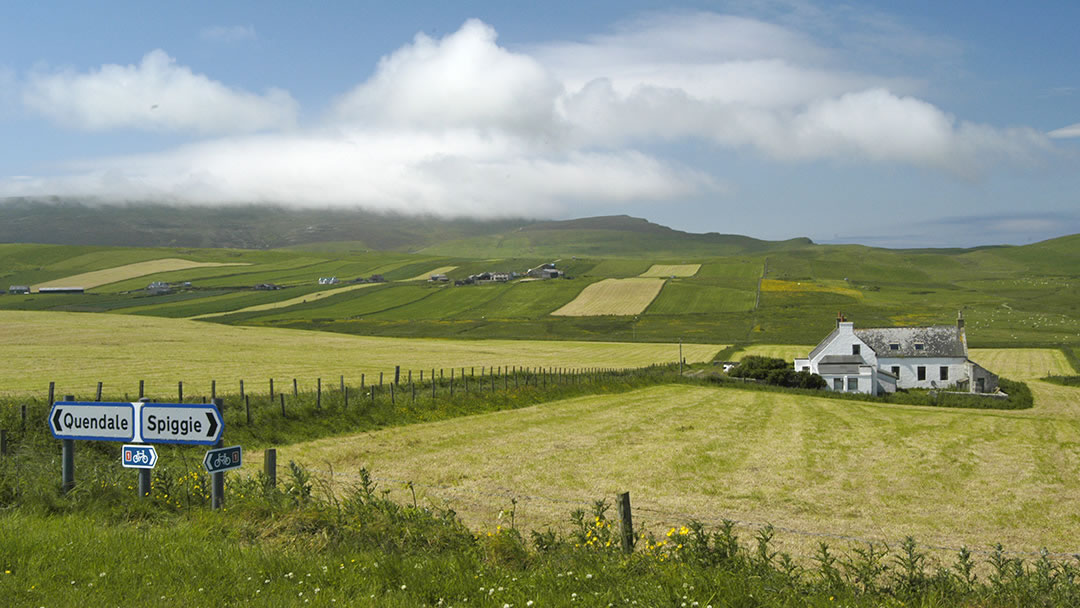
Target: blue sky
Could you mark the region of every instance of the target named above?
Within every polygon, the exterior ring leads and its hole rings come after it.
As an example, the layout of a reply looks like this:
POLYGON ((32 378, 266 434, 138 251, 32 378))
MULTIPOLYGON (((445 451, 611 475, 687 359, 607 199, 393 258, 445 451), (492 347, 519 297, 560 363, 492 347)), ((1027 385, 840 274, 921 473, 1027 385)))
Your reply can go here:
POLYGON ((693 232, 736 233, 774 239, 808 236, 820 242, 853 242, 896 247, 1024 243, 1080 231, 1080 45, 1070 41, 1080 14, 1079 2, 869 2, 848 4, 761 0, 748 2, 656 2, 258 3, 19 3, 6 7, 0 30, 0 179, 0 197, 58 195, 108 201, 143 200, 174 204, 275 203, 306 206, 348 206, 450 215, 558 217, 627 213, 693 232))

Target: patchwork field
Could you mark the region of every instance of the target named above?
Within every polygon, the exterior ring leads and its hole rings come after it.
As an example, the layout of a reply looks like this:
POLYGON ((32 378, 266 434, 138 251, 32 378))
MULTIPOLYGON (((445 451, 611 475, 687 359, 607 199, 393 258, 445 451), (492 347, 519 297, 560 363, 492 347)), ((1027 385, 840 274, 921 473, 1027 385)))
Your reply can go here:
MULTIPOLYGON (((451 505, 470 525, 491 530, 516 498, 516 523, 526 528, 566 527, 568 510, 629 490, 635 507, 635 524, 655 531, 693 517, 713 524, 726 517, 743 522, 771 523, 796 530, 888 541, 892 546, 909 533, 924 543, 982 550, 999 541, 1013 551, 1074 552, 1080 535, 1080 515, 1061 508, 1080 499, 1080 389, 1032 382, 1037 404, 1030 410, 1010 412, 885 405, 732 389, 680 386, 655 387, 621 395, 583 397, 530 408, 375 432, 351 439, 335 438, 280 448, 279 459, 298 460, 320 471, 332 465, 337 481, 350 483, 359 467, 368 467, 397 497, 406 499, 403 482, 414 481, 421 501, 451 505)), ((1041 352, 986 351, 979 353, 1009 372, 1029 367, 1029 358, 1044 356, 1041 352)), ((780 536, 807 556, 822 538, 779 532, 780 536)))
POLYGON ((654 264, 645 272, 640 275, 642 277, 661 278, 678 277, 693 277, 699 270, 702 264, 659 265, 661 264, 654 264))
POLYGON ((435 268, 429 271, 421 273, 411 278, 405 279, 407 281, 429 280, 432 275, 439 274, 445 274, 455 270, 459 266, 440 266, 442 267, 435 268))
POLYGON ((556 316, 633 315, 643 313, 664 286, 664 279, 642 278, 628 278, 626 279, 606 279, 588 286, 572 301, 550 314, 556 316))
POLYGON ((227 312, 202 314, 190 317, 192 319, 201 319, 214 317, 232 313, 246 313, 285 308, 299 304, 318 301, 318 300, 363 288, 375 286, 375 283, 361 283, 316 292, 284 300, 250 306, 227 312))
POLYGON ((176 258, 166 258, 129 264, 112 268, 88 272, 43 282, 32 286, 35 291, 44 287, 81 287, 88 289, 134 278, 153 274, 198 268, 248 265, 244 263, 200 262, 176 258))
MULTIPOLYGON (((678 344, 483 340, 409 339, 348 336, 318 332, 228 326, 197 321, 124 315, 1 311, 0 332, 5 341, 4 365, 0 367, 0 394, 42 394, 50 381, 56 381, 58 394, 72 393, 85 397, 92 394, 98 381, 105 382, 106 391, 136 391, 139 379, 147 380, 148 394, 175 394, 176 381, 183 381, 189 394, 207 393, 211 378, 217 380, 222 391, 235 392, 239 379, 246 379, 260 387, 271 377, 282 383, 296 378, 310 388, 317 378, 358 378, 362 372, 371 377, 381 372, 393 372, 395 364, 406 370, 479 366, 638 367, 653 363, 678 361, 678 344)), ((709 360, 721 347, 713 345, 683 344, 683 352, 688 361, 709 360)))

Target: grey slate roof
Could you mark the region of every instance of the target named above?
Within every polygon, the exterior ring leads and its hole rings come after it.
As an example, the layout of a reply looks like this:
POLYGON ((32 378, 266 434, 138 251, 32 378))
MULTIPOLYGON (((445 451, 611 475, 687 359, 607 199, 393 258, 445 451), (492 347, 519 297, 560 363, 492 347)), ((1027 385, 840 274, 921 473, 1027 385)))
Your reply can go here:
POLYGON ((867 363, 861 356, 855 355, 827 355, 821 359, 818 365, 819 373, 824 374, 858 374, 860 366, 867 365, 867 363))
POLYGON ((956 325, 945 325, 943 326, 854 329, 855 335, 864 342, 880 357, 967 357, 967 347, 963 332, 956 325), (898 344, 899 348, 895 351, 891 349, 890 344, 898 344), (922 350, 916 350, 916 344, 923 344, 922 350))

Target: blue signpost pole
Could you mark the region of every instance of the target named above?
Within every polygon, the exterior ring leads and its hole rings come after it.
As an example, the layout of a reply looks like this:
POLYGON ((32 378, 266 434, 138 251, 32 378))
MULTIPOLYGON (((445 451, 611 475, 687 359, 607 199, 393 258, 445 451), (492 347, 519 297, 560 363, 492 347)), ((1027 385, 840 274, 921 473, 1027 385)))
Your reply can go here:
MULTIPOLYGON (((212 509, 217 510, 223 508, 224 488, 224 472, 211 473, 212 481, 211 490, 211 505, 212 509)), ((223 400, 220 398, 214 398, 213 403, 220 411, 223 406, 223 400)), ((224 447, 223 437, 215 444, 214 448, 220 448, 224 447)))

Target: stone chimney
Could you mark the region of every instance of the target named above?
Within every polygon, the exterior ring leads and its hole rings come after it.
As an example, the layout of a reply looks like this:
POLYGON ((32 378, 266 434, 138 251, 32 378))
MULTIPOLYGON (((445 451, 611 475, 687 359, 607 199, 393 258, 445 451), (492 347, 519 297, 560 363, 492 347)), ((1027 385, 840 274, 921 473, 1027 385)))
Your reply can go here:
POLYGON ((958 311, 958 317, 956 322, 958 330, 964 331, 965 325, 965 321, 962 314, 962 311, 958 311))

